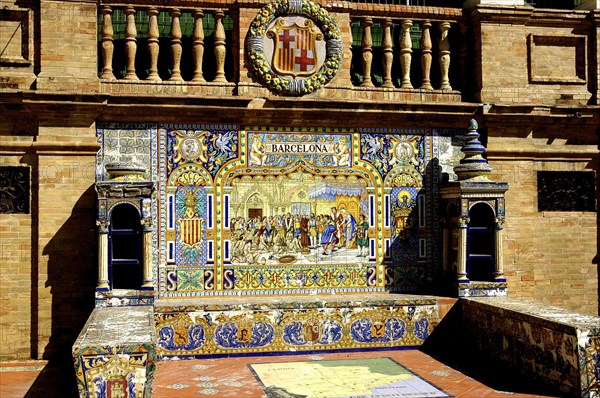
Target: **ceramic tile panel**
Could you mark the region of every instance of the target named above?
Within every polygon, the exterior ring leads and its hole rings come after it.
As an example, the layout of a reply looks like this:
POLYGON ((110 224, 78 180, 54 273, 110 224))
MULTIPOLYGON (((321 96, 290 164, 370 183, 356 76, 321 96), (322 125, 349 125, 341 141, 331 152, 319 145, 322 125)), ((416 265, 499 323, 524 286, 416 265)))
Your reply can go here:
POLYGON ((380 348, 404 348, 420 346, 432 331, 438 316, 437 305, 409 302, 404 305, 390 305, 390 303, 362 302, 353 304, 325 305, 320 307, 299 305, 290 302, 273 305, 263 304, 251 306, 212 308, 205 306, 191 306, 175 308, 158 306, 155 311, 155 319, 157 335, 157 349, 160 357, 191 357, 209 355, 258 353, 307 352, 327 350, 354 350, 380 348))
POLYGON ((267 294, 271 295, 343 292, 414 292, 427 281, 432 281, 439 267, 439 229, 436 202, 441 174, 440 157, 447 163, 458 154, 452 136, 461 131, 418 129, 353 129, 250 127, 226 125, 174 125, 160 125, 160 217, 159 292, 160 297, 189 297, 267 294))
POLYGON ((150 398, 152 394, 156 358, 154 345, 155 337, 154 329, 150 322, 153 312, 151 306, 138 306, 134 307, 121 307, 97 308, 93 311, 73 347, 72 352, 80 396, 109 397, 139 397, 150 398))

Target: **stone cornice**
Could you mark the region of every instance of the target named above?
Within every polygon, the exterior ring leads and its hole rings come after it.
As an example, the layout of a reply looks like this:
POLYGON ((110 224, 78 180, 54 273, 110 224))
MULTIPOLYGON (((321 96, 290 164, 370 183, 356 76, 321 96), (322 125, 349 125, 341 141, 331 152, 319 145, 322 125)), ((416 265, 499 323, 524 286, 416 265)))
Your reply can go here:
POLYGON ((538 26, 577 27, 589 24, 589 15, 595 15, 597 11, 572 10, 537 9, 527 6, 515 6, 509 7, 485 5, 475 7, 468 12, 474 23, 500 23, 517 25, 538 26))
MULTIPOLYGON (((226 98, 219 97, 161 96, 140 94, 115 96, 88 94, 39 94, 33 91, 21 92, 0 92, 0 112, 7 115, 27 113, 32 118, 40 120, 60 120, 77 117, 79 121, 92 123, 96 121, 127 121, 177 123, 215 123, 249 125, 277 125, 300 126, 333 123, 336 127, 341 124, 365 127, 433 127, 464 128, 464 122, 475 115, 481 126, 496 125, 531 125, 574 126, 597 129, 600 125, 600 106, 545 106, 542 110, 534 104, 483 104, 464 102, 422 102, 375 100, 366 101, 329 98, 305 98, 301 99, 277 97, 269 98, 256 98, 237 96, 226 98)), ((38 144, 40 150, 58 151, 62 146, 54 143, 38 144)), ((86 148, 72 148, 77 150, 92 151, 97 147, 85 144, 86 148)), ((32 144, 15 144, 21 148, 32 144)), ((6 143, 6 147, 13 147, 12 143, 6 143)))

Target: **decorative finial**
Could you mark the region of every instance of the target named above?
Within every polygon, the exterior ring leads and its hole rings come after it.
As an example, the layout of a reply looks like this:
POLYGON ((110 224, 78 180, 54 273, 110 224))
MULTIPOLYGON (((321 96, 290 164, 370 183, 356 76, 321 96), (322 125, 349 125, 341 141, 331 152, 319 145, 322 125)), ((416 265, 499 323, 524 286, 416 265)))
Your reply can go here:
POLYGON ((463 181, 467 180, 472 181, 490 181, 488 177, 489 174, 492 170, 492 166, 488 164, 487 160, 482 156, 486 150, 479 140, 480 135, 477 131, 478 127, 476 120, 471 119, 468 126, 468 132, 466 136, 466 141, 464 145, 461 149, 465 156, 460 162, 461 163, 453 168, 458 177, 459 181, 463 181))

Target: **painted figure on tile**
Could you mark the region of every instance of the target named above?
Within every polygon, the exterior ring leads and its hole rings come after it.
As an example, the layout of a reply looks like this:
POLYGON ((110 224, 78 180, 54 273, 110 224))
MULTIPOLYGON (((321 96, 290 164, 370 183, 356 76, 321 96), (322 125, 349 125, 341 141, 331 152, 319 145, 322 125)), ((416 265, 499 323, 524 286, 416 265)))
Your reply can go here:
POLYGON ((300 243, 303 248, 308 248, 310 245, 310 239, 308 231, 309 230, 308 225, 308 218, 304 216, 299 216, 300 218, 300 243))
POLYGON ((333 160, 333 167, 345 167, 350 166, 350 153, 348 145, 348 138, 345 136, 340 136, 338 142, 335 144, 333 160))
POLYGON ((249 164, 252 166, 262 166, 266 164, 267 156, 265 151, 265 147, 259 135, 252 135, 252 141, 250 149, 250 160, 249 164))
POLYGON ((409 141, 406 136, 403 136, 401 140, 396 142, 393 151, 393 157, 390 162, 390 165, 401 164, 417 166, 419 162, 416 158, 417 151, 416 150, 414 141, 409 141))
POLYGON ((344 237, 344 246, 349 250, 354 242, 356 228, 356 221, 353 215, 351 215, 347 210, 343 209, 340 212, 342 216, 342 225, 344 237))
POLYGON ((335 221, 329 215, 325 215, 327 224, 325 228, 322 236, 321 243, 323 247, 323 255, 330 255, 336 249, 336 245, 339 240, 337 236, 338 229, 337 229, 335 221))
POLYGON ((182 156, 186 159, 195 159, 199 157, 200 153, 200 145, 197 139, 189 137, 191 138, 186 138, 181 142, 179 150, 182 156))
POLYGON ((310 242, 309 243, 309 247, 312 248, 316 248, 318 245, 318 240, 319 236, 318 231, 318 222, 319 222, 318 218, 316 218, 314 213, 311 213, 310 217, 307 222, 308 226, 308 233, 310 242))
POLYGON ((359 215, 359 221, 356 225, 356 243, 358 247, 359 252, 357 257, 367 257, 368 253, 369 240, 368 239, 368 232, 369 226, 367 222, 364 214, 359 215))
POLYGON ((339 241, 338 243, 339 247, 344 247, 346 243, 345 228, 344 217, 341 211, 337 213, 337 217, 335 220, 336 227, 338 232, 338 237, 339 241))

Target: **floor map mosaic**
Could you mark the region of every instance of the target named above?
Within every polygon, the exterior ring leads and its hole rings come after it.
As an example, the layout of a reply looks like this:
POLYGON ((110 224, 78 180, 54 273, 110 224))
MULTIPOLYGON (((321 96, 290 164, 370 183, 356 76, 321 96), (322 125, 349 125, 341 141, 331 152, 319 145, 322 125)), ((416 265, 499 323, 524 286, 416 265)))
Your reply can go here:
POLYGON ((450 395, 430 384, 389 358, 365 358, 359 359, 255 364, 248 365, 263 385, 266 394, 269 398, 284 397, 310 398, 343 397, 354 397, 435 398, 451 397, 450 395))

